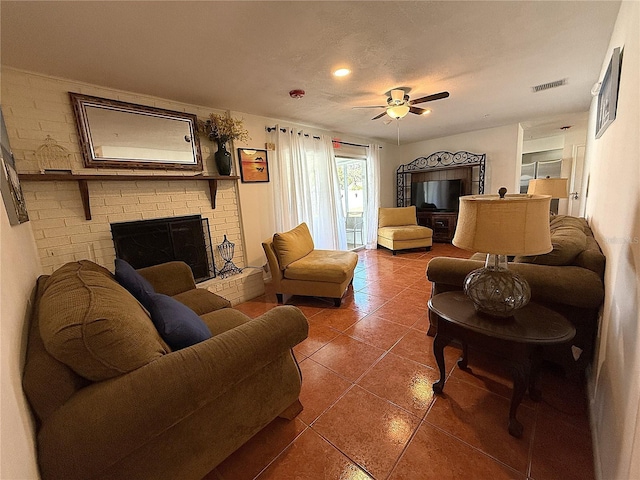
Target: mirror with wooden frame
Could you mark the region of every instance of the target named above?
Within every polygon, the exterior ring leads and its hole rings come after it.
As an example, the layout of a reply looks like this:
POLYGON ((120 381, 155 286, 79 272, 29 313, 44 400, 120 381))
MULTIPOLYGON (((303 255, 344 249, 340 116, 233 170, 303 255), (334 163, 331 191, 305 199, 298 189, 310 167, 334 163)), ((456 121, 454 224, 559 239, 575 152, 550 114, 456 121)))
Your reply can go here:
POLYGON ((202 170, 202 159, 197 131, 197 119, 196 115, 74 93, 70 91, 70 96, 76 118, 85 167, 98 167, 144 169, 163 169, 202 170))

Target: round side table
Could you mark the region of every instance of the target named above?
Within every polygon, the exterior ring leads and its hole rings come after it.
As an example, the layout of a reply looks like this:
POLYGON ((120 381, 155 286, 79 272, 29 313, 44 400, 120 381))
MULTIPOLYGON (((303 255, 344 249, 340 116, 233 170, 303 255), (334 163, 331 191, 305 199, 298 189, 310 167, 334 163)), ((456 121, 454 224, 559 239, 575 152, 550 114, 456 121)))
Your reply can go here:
POLYGON ((458 364, 460 368, 467 369, 468 361, 468 345, 495 355, 501 358, 511 370, 514 382, 509 414, 508 433, 518 438, 522 436, 523 426, 516 418, 516 411, 528 387, 530 397, 535 401, 540 401, 540 391, 536 389, 535 384, 543 346, 570 341, 575 335, 575 327, 562 315, 552 310, 532 302, 515 312, 513 316, 504 318, 494 317, 476 311, 472 302, 462 291, 452 291, 435 295, 428 303, 430 310, 440 317, 433 345, 434 353, 440 373, 440 378, 432 387, 436 394, 442 393, 446 377, 443 348, 455 339, 462 344, 463 352, 458 364))

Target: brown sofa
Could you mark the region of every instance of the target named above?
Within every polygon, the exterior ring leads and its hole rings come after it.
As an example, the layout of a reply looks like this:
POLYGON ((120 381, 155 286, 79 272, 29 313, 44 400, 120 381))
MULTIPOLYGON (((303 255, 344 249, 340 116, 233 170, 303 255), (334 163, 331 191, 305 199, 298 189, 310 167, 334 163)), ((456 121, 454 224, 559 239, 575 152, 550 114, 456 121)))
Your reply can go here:
MULTIPOLYGON (((531 257, 515 257, 508 267, 524 277, 531 287, 532 300, 561 313, 576 326, 576 337, 568 344, 546 347, 544 357, 564 367, 566 374, 573 375, 582 372, 592 359, 596 334, 598 329, 599 310, 604 300, 604 277, 605 259, 585 219, 566 216, 555 216, 550 219, 551 236, 553 251, 548 254, 531 257)), ((466 275, 472 270, 483 267, 486 255, 478 253, 467 259, 436 257, 428 265, 426 275, 433 284, 432 295, 452 290, 461 290, 466 275)), ((434 335, 437 330, 438 316, 430 312, 430 335, 434 335)))
POLYGON ((33 314, 29 332, 23 386, 36 418, 38 460, 42 479, 200 479, 277 416, 292 418, 302 409, 298 400, 302 378, 291 348, 307 337, 308 325, 303 314, 295 306, 278 307, 253 320, 229 306, 229 302, 203 289, 196 289, 189 266, 178 261, 139 270, 157 292, 169 295, 196 311, 213 335, 210 339, 173 352, 159 335, 142 305, 117 282, 109 271, 89 261, 66 264, 50 276, 42 276, 37 281, 33 314))
POLYGON ((303 223, 290 231, 276 234, 262 243, 268 262, 278 302, 283 303, 283 294, 334 298, 335 307, 340 307, 342 298, 353 279, 354 272, 358 259, 357 253, 349 251, 327 250, 318 250, 314 248, 314 242, 306 224, 303 223))

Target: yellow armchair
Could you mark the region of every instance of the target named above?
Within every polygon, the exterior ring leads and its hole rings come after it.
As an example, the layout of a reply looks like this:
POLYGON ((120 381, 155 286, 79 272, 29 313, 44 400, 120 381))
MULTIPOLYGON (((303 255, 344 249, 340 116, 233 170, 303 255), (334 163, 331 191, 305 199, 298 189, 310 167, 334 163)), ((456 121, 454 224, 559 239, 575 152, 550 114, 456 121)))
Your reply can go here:
POLYGON ((354 252, 348 251, 326 250, 318 250, 314 248, 314 243, 306 223, 302 223, 291 231, 283 233, 276 233, 272 239, 265 240, 262 245, 267 257, 278 302, 283 303, 283 294, 334 298, 335 307, 340 307, 341 300, 353 278, 354 271, 359 257, 354 252))
POLYGON ((431 249, 433 232, 430 228, 417 225, 416 206, 410 206, 408 207, 386 208, 380 208, 378 218, 378 234, 377 241, 378 245, 385 247, 392 251, 394 256, 398 250, 418 248, 425 247, 428 252, 431 249))

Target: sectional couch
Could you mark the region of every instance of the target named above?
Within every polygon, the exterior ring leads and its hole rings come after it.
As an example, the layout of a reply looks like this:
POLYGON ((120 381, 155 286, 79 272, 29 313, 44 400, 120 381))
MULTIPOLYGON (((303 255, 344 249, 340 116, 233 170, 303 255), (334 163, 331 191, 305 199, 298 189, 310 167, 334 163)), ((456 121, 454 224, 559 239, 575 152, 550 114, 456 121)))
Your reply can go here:
MULTIPOLYGON (((569 375, 580 375, 592 359, 599 322, 599 311, 604 299, 604 282, 605 258, 585 219, 559 215, 550 217, 550 227, 553 250, 548 254, 529 257, 514 257, 508 267, 524 277, 531 287, 532 300, 559 312, 576 326, 576 335, 570 344, 546 347, 544 357, 562 366, 569 375)), ((437 257, 431 260, 427 268, 426 276, 432 283, 432 295, 451 290, 461 290, 466 275, 473 270, 484 266, 485 254, 476 253, 469 259, 437 257)), ((430 312, 430 335, 434 335, 437 330, 438 316, 430 312)))
POLYGON ((42 479, 200 479, 277 416, 292 418, 302 409, 298 400, 301 387, 301 375, 291 348, 308 336, 308 324, 303 314, 293 306, 278 307, 253 320, 229 306, 228 301, 206 290, 196 288, 191 271, 185 263, 173 262, 141 270, 142 274, 163 299, 171 298, 182 308, 190 307, 204 323, 208 339, 177 350, 161 337, 148 312, 131 293, 121 286, 107 269, 87 260, 65 265, 49 276, 39 277, 35 290, 35 301, 28 339, 23 387, 36 418, 38 460, 42 479))

